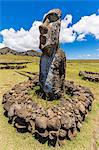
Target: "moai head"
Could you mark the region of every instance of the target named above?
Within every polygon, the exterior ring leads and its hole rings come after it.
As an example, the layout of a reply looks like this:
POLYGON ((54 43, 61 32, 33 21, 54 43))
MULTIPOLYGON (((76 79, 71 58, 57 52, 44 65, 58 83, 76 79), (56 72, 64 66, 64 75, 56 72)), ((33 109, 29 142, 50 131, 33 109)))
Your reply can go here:
POLYGON ((54 9, 50 11, 49 11, 44 18, 42 25, 39 26, 40 34, 40 43, 39 47, 42 51, 44 53, 49 56, 56 52, 57 49, 59 45, 59 37, 61 22, 61 11, 58 9, 54 9))

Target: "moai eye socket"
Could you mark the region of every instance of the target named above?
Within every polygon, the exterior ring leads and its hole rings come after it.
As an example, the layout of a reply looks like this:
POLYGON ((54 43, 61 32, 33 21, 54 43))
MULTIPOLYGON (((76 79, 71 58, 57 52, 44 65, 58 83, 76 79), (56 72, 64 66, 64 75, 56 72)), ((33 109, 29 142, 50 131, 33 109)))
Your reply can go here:
POLYGON ((41 34, 47 34, 48 30, 46 26, 41 26, 43 25, 39 26, 39 30, 41 34))
POLYGON ((54 22, 58 20, 59 18, 57 14, 55 13, 51 13, 53 14, 49 14, 48 17, 48 18, 50 22, 54 22))
POLYGON ((46 45, 46 37, 41 35, 40 36, 40 43, 44 45, 45 43, 46 45))
POLYGON ((43 23, 46 22, 47 18, 49 21, 49 23, 54 22, 56 22, 59 18, 57 14, 55 13, 51 13, 47 15, 44 20, 43 23))

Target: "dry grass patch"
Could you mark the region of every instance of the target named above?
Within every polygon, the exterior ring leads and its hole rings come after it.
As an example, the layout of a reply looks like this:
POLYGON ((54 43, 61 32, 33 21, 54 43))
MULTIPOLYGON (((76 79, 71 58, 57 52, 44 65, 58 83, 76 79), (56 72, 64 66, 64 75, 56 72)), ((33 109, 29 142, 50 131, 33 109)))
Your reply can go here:
MULTIPOLYGON (((75 81, 76 84, 78 84, 89 87, 95 96, 95 100, 93 104, 93 108, 91 112, 88 115, 83 124, 83 126, 81 130, 82 131, 78 133, 76 138, 72 141, 66 141, 66 143, 63 147, 57 148, 60 150, 94 150, 93 143, 94 142, 95 142, 97 148, 99 148, 99 139, 96 140, 98 141, 94 141, 94 133, 95 129, 98 128, 98 121, 97 121, 99 117, 99 83, 93 83, 88 81, 84 81, 78 76, 79 72, 80 71, 84 71, 84 70, 88 71, 99 72, 99 62, 96 61, 96 62, 91 61, 91 62, 82 61, 81 63, 78 61, 74 62, 74 61, 69 62, 71 63, 67 63, 67 72, 66 79, 75 81)), ((36 140, 28 133, 21 134, 17 133, 15 129, 9 124, 8 125, 7 119, 3 114, 2 101, 2 97, 4 93, 11 89, 14 85, 24 81, 28 78, 21 75, 20 75, 13 70, 0 70, 0 150, 45 150, 54 150, 54 148, 48 147, 47 144, 42 145, 36 140)), ((10 61, 10 62, 14 60, 19 61, 27 60, 29 61, 33 60, 33 63, 29 64, 27 64, 28 68, 22 69, 25 71, 38 72, 39 70, 39 59, 37 58, 25 56, 9 56, 5 55, 7 56, 2 56, 2 61, 6 59, 6 61, 10 61)), ((1 60, 1 55, 0 57, 0 62, 1 60)), ((97 135, 98 133, 99 132, 95 133, 97 135)), ((36 101, 38 100, 36 97, 36 101)))

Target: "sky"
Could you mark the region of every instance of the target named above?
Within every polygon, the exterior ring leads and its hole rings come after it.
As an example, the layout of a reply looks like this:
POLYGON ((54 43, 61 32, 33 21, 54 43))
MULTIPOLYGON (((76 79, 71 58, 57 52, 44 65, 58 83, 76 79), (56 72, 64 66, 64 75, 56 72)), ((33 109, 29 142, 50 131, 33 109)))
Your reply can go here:
POLYGON ((32 49, 37 50, 39 49, 39 32, 38 28, 43 18, 44 14, 46 14, 50 9, 57 8, 61 9, 62 13, 61 29, 60 36, 60 46, 64 51, 66 53, 67 59, 99 59, 99 0, 0 0, 0 46, 1 48, 5 46, 6 46, 15 50, 20 51, 24 51, 32 49))

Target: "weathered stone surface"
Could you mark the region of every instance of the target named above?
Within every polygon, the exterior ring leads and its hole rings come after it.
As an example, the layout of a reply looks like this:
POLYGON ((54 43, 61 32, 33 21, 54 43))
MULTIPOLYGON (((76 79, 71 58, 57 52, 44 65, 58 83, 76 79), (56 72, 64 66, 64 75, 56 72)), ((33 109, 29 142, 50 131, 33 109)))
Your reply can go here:
POLYGON ((41 26, 39 27, 40 33, 40 49, 42 50, 42 54, 40 62, 40 72, 39 79, 41 88, 42 88, 46 95, 47 96, 51 99, 59 98, 61 95, 62 90, 63 92, 64 84, 65 74, 66 62, 66 58, 64 53, 59 47, 59 35, 61 23, 61 11, 58 9, 54 9, 50 11, 46 14, 46 15, 41 26))
POLYGON ((59 121, 58 117, 53 117, 52 119, 48 120, 48 128, 51 130, 58 130, 61 126, 60 119, 59 121))
POLYGON ((39 129, 44 129, 44 131, 47 127, 47 120, 48 122, 47 117, 42 117, 44 116, 40 117, 36 117, 35 121, 36 127, 41 128, 39 129))
POLYGON ((66 137, 67 133, 67 131, 62 129, 60 129, 59 132, 59 138, 62 139, 66 137))

